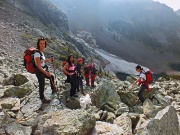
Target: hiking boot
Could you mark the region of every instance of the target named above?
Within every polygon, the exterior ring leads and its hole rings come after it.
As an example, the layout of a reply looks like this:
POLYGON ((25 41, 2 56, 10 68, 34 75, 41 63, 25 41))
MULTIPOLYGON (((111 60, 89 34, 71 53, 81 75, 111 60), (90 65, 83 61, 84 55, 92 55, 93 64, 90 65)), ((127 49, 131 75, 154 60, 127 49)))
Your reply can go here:
POLYGON ((43 104, 47 104, 51 102, 52 101, 44 98, 42 99, 41 100, 43 104))
POLYGON ((86 92, 81 92, 81 94, 86 95, 86 92))

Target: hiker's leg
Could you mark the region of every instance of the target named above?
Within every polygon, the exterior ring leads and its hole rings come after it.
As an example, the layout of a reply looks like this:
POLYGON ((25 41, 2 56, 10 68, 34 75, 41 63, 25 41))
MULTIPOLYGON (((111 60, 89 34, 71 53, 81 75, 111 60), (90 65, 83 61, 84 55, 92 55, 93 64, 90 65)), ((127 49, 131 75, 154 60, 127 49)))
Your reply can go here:
POLYGON ((45 80, 45 75, 41 72, 37 72, 36 75, 38 80, 39 86, 39 91, 40 99, 44 99, 44 94, 45 80))
POLYGON ((49 77, 45 75, 45 78, 49 79, 51 86, 52 91, 56 90, 54 80, 54 76, 52 74, 51 77, 49 77))
POLYGON ((86 81, 86 85, 89 85, 89 74, 85 74, 86 81))
POLYGON ((146 87, 143 83, 140 88, 140 91, 138 93, 139 100, 143 103, 145 100, 145 98, 143 96, 144 90, 145 92, 146 87))
POLYGON ((96 75, 91 75, 91 85, 93 88, 94 84, 94 83, 96 75))
POLYGON ((83 84, 82 77, 80 77, 79 80, 79 84, 81 89, 81 93, 85 92, 84 91, 83 88, 83 84))
POLYGON ((77 77, 76 84, 77 92, 81 91, 79 90, 80 84, 80 79, 81 78, 77 77))
POLYGON ((75 95, 76 91, 76 81, 72 76, 70 79, 71 88, 70 91, 70 95, 71 97, 75 95))

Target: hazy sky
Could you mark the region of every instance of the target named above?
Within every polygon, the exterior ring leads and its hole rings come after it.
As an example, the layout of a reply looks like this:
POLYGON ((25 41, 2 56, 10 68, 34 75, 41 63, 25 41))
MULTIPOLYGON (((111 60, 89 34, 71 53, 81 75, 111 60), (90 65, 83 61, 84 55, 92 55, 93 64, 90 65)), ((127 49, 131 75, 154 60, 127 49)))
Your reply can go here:
POLYGON ((153 0, 155 1, 159 1, 157 2, 163 3, 170 7, 174 9, 175 12, 176 10, 180 9, 180 0, 153 0))

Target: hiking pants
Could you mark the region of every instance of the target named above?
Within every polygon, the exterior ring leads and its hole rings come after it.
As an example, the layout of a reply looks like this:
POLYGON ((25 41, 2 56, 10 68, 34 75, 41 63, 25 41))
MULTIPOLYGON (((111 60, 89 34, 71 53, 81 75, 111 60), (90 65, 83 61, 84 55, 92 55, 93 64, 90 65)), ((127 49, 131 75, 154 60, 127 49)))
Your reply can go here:
POLYGON ((76 88, 76 83, 77 79, 76 81, 76 75, 71 75, 73 76, 69 76, 69 80, 71 85, 70 91, 70 95, 71 97, 75 95, 76 91, 77 86, 76 88))
POLYGON ((89 74, 85 74, 86 84, 87 85, 89 85, 89 74))
POLYGON ((80 77, 77 77, 76 86, 77 84, 77 92, 79 92, 80 90, 78 89, 82 89, 81 90, 81 92, 85 92, 83 90, 83 85, 82 76, 78 76, 80 77))
POLYGON ((39 91, 40 99, 44 99, 44 92, 45 82, 45 78, 49 79, 51 84, 51 89, 54 90, 54 77, 52 74, 51 77, 49 77, 43 73, 39 70, 37 68, 35 75, 36 73, 37 80, 38 78, 39 87, 39 91))
POLYGON ((94 86, 94 82, 96 77, 97 76, 92 74, 91 77, 91 86, 93 87, 94 86))
POLYGON ((139 100, 143 103, 145 100, 145 98, 143 96, 145 89, 147 89, 147 88, 143 83, 140 88, 140 91, 138 93, 139 100))

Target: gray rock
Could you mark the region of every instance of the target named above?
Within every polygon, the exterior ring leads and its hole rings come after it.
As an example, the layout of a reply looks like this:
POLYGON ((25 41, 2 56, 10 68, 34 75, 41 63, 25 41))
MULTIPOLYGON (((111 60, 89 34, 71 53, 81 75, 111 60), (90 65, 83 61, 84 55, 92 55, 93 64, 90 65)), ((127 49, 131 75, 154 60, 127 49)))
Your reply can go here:
POLYGON ((129 112, 129 108, 126 104, 122 103, 121 102, 118 106, 118 108, 115 112, 116 116, 119 116, 125 112, 129 112))
POLYGON ((125 90, 121 91, 119 89, 118 93, 123 103, 124 103, 129 106, 133 106, 138 103, 138 99, 139 101, 138 97, 134 92, 125 90))
POLYGON ((20 109, 20 99, 18 98, 4 98, 0 100, 0 109, 4 109, 8 110, 17 111, 20 109))
POLYGON ((102 115, 100 119, 101 121, 106 120, 108 113, 107 111, 103 111, 102 115))
POLYGON ((104 106, 107 102, 111 102, 115 105, 120 103, 120 98, 117 93, 114 85, 108 82, 104 82, 94 91, 93 91, 92 95, 91 93, 92 102, 95 106, 99 108, 103 108, 104 106))
POLYGON ((104 122, 97 121, 96 124, 95 128, 94 129, 91 134, 92 135, 124 135, 123 129, 118 126, 119 125, 113 124, 112 124, 104 122))
POLYGON ((125 113, 115 119, 114 124, 115 124, 122 128, 123 130, 124 135, 128 135, 132 134, 132 123, 130 117, 127 113, 125 113))
POLYGON ((143 104, 143 108, 144 116, 145 114, 147 118, 151 118, 155 117, 159 110, 163 108, 159 108, 153 105, 153 103, 148 99, 147 98, 143 104))
POLYGON ((24 126, 19 124, 15 122, 8 124, 5 129, 6 133, 6 134, 15 135, 31 135, 32 131, 32 128, 30 127, 24 126))
POLYGON ((113 123, 114 119, 116 118, 116 115, 114 113, 110 112, 108 112, 106 122, 113 123))
POLYGON ((155 117, 156 118, 150 119, 142 124, 140 128, 137 131, 136 135, 140 135, 144 134, 149 135, 179 135, 180 133, 180 129, 177 114, 175 108, 172 106, 167 106, 166 108, 159 112, 158 113, 155 117))
POLYGON ((86 135, 95 127, 95 123, 96 121, 94 116, 90 114, 83 110, 69 110, 65 109, 65 110, 54 112, 47 114, 41 116, 38 121, 37 131, 41 133, 42 134, 61 134, 66 135, 75 134, 86 135))

